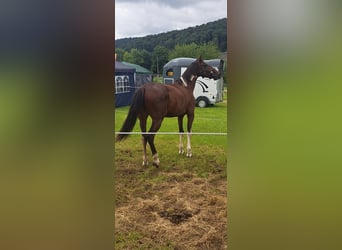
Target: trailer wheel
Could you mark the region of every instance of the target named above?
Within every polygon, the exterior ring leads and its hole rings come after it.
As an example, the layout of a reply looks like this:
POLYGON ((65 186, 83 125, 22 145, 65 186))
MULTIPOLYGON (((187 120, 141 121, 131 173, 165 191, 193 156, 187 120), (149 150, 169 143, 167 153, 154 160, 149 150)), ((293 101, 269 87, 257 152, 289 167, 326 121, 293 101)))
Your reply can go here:
POLYGON ((199 97, 197 100, 197 103, 198 107, 203 108, 208 106, 208 102, 207 98, 203 97, 199 97))

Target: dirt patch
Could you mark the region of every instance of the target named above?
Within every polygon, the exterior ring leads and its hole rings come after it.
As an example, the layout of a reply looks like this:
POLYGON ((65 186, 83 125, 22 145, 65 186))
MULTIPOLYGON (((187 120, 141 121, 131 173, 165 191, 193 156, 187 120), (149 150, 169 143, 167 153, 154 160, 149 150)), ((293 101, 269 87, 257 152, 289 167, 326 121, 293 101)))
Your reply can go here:
POLYGON ((189 211, 185 210, 181 210, 175 209, 177 210, 173 210, 169 211, 170 210, 163 211, 158 213, 160 216, 169 220, 173 223, 176 224, 178 224, 185 221, 186 220, 190 217, 192 217, 192 213, 189 211))
MULTIPOLYGON (((128 198, 127 202, 123 203, 116 207, 115 214, 115 223, 116 249, 226 249, 227 227, 227 196, 226 192, 227 188, 225 179, 217 180, 217 176, 210 176, 207 178, 197 178, 187 173, 185 177, 178 173, 160 173, 166 176, 163 181, 148 185, 149 189, 148 196, 139 194, 140 191, 135 190, 131 193, 127 194, 128 198), (215 185, 211 184, 211 178, 215 178, 215 185)), ((133 189, 138 183, 131 183, 133 189)))

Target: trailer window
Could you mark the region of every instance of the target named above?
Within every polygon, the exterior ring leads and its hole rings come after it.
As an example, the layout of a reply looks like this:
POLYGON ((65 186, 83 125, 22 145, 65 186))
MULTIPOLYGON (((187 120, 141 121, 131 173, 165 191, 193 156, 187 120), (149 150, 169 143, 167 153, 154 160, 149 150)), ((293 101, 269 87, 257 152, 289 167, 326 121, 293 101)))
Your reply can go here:
POLYGON ((166 74, 167 76, 171 76, 172 78, 173 74, 173 69, 171 69, 167 71, 166 74))

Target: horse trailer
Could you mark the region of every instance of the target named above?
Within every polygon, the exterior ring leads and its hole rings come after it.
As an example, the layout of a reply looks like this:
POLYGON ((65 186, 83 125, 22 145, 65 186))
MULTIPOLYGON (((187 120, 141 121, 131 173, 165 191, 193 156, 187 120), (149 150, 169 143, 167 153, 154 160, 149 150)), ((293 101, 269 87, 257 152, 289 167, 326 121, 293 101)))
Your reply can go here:
MULTIPOLYGON (((217 80, 202 77, 198 77, 196 82, 194 92, 193 92, 196 102, 197 106, 202 107, 206 107, 214 104, 223 101, 224 92, 223 81, 223 73, 224 61, 221 59, 213 59, 211 60, 204 60, 204 62, 213 67, 221 72, 221 78, 217 80)), ((197 59, 191 58, 175 58, 170 61, 164 65, 163 70, 163 84, 172 84, 175 80, 179 79, 189 65, 197 59)))

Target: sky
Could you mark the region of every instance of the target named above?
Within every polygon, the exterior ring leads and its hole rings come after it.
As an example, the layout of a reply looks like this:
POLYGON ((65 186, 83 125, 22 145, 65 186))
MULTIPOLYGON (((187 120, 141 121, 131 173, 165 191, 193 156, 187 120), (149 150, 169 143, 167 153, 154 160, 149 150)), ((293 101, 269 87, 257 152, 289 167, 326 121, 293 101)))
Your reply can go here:
POLYGON ((204 24, 208 22, 215 21, 222 18, 227 17, 227 0, 115 0, 115 39, 134 37, 138 37, 170 31, 183 29, 194 26, 204 24))

